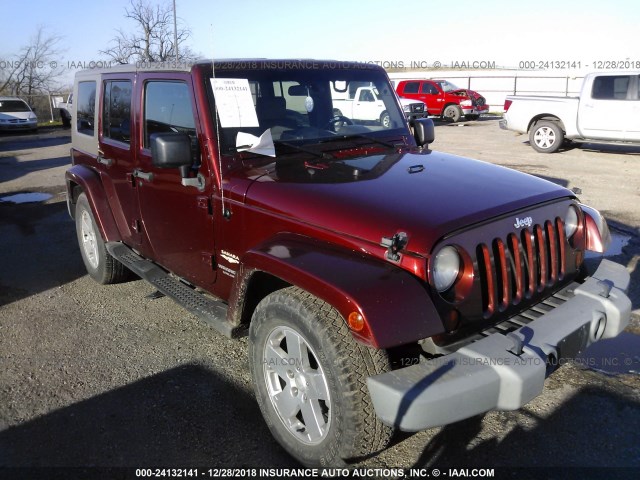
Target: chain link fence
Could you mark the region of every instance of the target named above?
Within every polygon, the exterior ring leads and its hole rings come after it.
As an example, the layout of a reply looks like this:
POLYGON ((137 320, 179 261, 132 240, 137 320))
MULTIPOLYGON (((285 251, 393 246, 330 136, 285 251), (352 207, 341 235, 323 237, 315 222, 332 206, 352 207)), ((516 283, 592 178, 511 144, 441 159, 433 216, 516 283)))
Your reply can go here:
MULTIPOLYGON (((459 87, 474 90, 484 96, 491 112, 502 113, 505 97, 509 95, 539 95, 562 96, 578 96, 584 76, 545 76, 523 75, 503 75, 498 73, 494 75, 473 74, 467 75, 451 72, 404 72, 403 74, 391 73, 390 76, 396 84, 401 80, 427 78, 448 80, 459 87)), ((70 92, 30 95, 20 95, 35 111, 40 124, 62 121, 58 105, 67 101, 70 92)))

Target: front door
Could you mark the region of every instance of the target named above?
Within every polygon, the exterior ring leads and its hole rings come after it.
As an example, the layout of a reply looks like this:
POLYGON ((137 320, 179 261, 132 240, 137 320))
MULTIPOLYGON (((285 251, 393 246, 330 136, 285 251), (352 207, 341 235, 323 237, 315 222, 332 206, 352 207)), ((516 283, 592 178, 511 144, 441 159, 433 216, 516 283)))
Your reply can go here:
POLYGON ((589 138, 600 139, 622 140, 625 132, 628 128, 628 123, 632 113, 633 102, 628 100, 628 95, 632 79, 632 75, 603 75, 594 77, 591 92, 584 92, 580 100, 578 118, 579 131, 584 136, 589 138))
POLYGON ((177 73, 173 79, 167 81, 166 74, 162 79, 149 75, 139 85, 142 94, 141 129, 141 144, 138 150, 137 170, 134 174, 138 192, 140 215, 143 227, 143 237, 141 252, 175 274, 198 286, 211 285, 215 280, 214 259, 214 238, 213 219, 210 201, 212 189, 211 176, 208 163, 201 153, 198 136, 198 124, 194 115, 196 111, 190 76, 177 73), (150 146, 150 136, 154 133, 179 132, 188 134, 192 141, 193 168, 206 179, 203 192, 194 186, 182 186, 182 176, 177 168, 162 169, 152 166, 150 146))

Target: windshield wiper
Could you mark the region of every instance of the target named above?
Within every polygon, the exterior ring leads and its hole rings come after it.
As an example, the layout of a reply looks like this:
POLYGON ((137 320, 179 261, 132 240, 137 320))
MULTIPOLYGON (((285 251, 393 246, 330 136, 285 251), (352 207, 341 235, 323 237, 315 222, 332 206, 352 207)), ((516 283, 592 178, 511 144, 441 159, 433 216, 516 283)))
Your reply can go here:
POLYGON ((351 134, 347 135, 340 135, 333 137, 328 141, 342 140, 359 139, 364 139, 370 142, 375 143, 391 148, 396 148, 399 146, 407 146, 404 142, 401 144, 395 144, 382 140, 362 134, 351 134))
POLYGON ((319 152, 312 149, 307 148, 286 142, 278 140, 273 142, 276 145, 281 145, 303 152, 308 153, 319 158, 327 160, 334 159, 335 157, 329 153, 323 152, 319 152))

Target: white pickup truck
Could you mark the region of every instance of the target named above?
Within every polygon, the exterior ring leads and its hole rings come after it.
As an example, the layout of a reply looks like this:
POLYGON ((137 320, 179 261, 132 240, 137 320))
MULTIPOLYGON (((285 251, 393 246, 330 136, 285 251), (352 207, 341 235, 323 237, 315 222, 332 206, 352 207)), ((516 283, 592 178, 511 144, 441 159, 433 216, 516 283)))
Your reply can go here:
MULTIPOLYGON (((356 88, 346 88, 343 90, 332 90, 333 108, 333 114, 337 117, 343 117, 360 122, 378 122, 385 128, 391 128, 391 123, 390 116, 386 109, 384 101, 380 97, 380 93, 372 86, 361 86, 356 88)), ((424 101, 399 98, 400 102, 407 120, 410 121, 417 118, 422 118, 428 115, 424 101)))
POLYGON ((53 107, 54 109, 58 109, 60 114, 61 120, 65 128, 69 128, 71 125, 72 112, 73 104, 73 95, 72 93, 68 95, 66 102, 60 100, 64 97, 55 97, 52 99, 53 107))
POLYGON ((557 151, 565 140, 577 140, 601 142, 619 142, 640 143, 640 72, 636 71, 612 72, 590 73, 585 77, 579 97, 525 96, 507 96, 504 105, 504 117, 500 124, 501 128, 529 134, 530 144, 538 152, 549 153, 557 151))

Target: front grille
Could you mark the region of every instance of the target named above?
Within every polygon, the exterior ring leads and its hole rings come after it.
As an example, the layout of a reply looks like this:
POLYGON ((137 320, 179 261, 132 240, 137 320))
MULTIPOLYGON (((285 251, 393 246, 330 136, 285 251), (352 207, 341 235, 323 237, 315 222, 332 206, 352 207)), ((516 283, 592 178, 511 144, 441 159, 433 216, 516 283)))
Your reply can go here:
POLYGON ((517 233, 511 233, 505 238, 495 238, 490 244, 484 243, 479 244, 476 251, 482 299, 483 317, 488 319, 498 312, 502 312, 526 299, 543 294, 545 290, 552 287, 564 278, 566 270, 566 241, 563 221, 558 217, 553 221, 549 220, 542 224, 536 224, 517 233))
POLYGON ((413 113, 423 113, 424 111, 424 105, 422 104, 414 104, 413 103, 412 108, 413 113))
POLYGON ((480 96, 477 99, 477 105, 480 106, 484 106, 486 103, 486 99, 484 97, 480 96))

